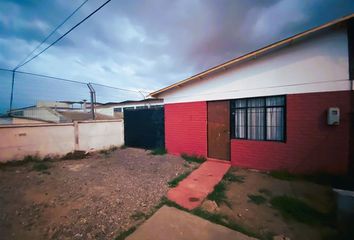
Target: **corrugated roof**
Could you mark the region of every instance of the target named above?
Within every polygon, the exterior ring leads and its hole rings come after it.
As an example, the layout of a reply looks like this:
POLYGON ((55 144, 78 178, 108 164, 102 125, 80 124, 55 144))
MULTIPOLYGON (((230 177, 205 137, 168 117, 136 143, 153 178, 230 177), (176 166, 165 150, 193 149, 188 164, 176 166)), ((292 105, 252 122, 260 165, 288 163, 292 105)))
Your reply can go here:
POLYGON ((161 89, 154 92, 150 93, 150 96, 155 97, 162 93, 170 90, 185 84, 202 78, 202 77, 215 72, 219 70, 224 70, 234 64, 238 63, 254 58, 259 55, 284 46, 293 42, 293 41, 301 39, 312 34, 329 28, 345 22, 354 17, 354 14, 353 14, 340 18, 319 26, 300 33, 287 38, 269 45, 254 51, 233 59, 231 60, 211 68, 207 70, 176 83, 161 89))

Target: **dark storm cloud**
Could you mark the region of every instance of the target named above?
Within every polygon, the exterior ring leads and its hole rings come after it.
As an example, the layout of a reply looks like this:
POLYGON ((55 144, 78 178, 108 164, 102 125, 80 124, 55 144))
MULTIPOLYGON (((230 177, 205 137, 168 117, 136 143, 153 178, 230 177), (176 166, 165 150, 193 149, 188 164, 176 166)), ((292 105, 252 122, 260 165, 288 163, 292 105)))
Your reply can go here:
MULTIPOLYGON (((25 70, 43 73, 80 80, 98 82, 121 87, 145 89, 156 89, 162 87, 265 45, 350 13, 354 12, 354 2, 350 0, 315 0, 311 1, 293 0, 256 0, 252 1, 218 0, 191 0, 169 1, 162 0, 132 1, 113 0, 105 8, 78 28, 57 45, 23 68, 25 70)), ((52 1, 37 0, 27 1, 13 1, 8 0, 0 2, 0 67, 13 67, 48 33, 78 6, 82 1, 66 1, 62 0, 52 1)), ((91 1, 80 10, 80 12, 63 27, 56 36, 65 31, 104 2, 103 0, 91 1)))

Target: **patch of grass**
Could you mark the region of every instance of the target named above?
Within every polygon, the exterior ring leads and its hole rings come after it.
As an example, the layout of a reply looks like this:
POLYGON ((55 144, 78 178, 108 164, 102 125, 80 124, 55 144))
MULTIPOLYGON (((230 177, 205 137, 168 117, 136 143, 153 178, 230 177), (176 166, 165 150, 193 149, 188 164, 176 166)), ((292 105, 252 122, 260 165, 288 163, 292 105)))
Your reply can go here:
POLYGON ((131 216, 131 218, 135 220, 136 221, 143 219, 145 219, 146 216, 145 213, 144 213, 140 211, 138 211, 134 212, 131 216))
POLYGON ((176 187, 179 183, 180 182, 188 176, 191 172, 192 171, 189 171, 185 172, 176 177, 168 182, 168 185, 171 187, 176 187))
POLYGON ((229 171, 230 172, 227 172, 224 176, 224 180, 231 182, 245 183, 244 182, 244 176, 239 176, 234 174, 229 171))
POLYGON ((303 223, 312 225, 315 224, 322 224, 327 223, 329 219, 329 215, 320 212, 299 199, 284 195, 275 197, 270 200, 271 205, 276 209, 280 211, 284 218, 288 219, 292 219, 303 223))
POLYGON ((51 161, 52 159, 51 157, 47 156, 42 159, 37 155, 27 155, 21 160, 15 160, 3 163, 0 163, 0 169, 5 169, 8 167, 16 167, 25 165, 29 163, 33 163, 47 161, 51 161))
POLYGON ((354 176, 348 176, 350 175, 343 176, 339 175, 335 175, 327 173, 320 172, 311 174, 296 174, 290 173, 286 171, 273 171, 269 173, 269 175, 277 179, 288 181, 292 181, 299 180, 311 182, 322 185, 331 186, 337 188, 339 188, 349 190, 354 190, 354 176))
POLYGON ((264 204, 267 200, 266 198, 261 195, 248 194, 249 202, 251 202, 257 205, 264 204))
POLYGON ((165 155, 167 152, 168 151, 164 148, 155 148, 157 149, 153 149, 151 152, 152 155, 165 155))
POLYGON ((48 168, 49 170, 49 165, 47 163, 43 162, 35 162, 33 165, 32 169, 36 171, 42 172, 47 170, 48 168))
POLYGON ((185 153, 182 153, 181 156, 183 159, 190 163, 192 162, 201 163, 205 162, 206 160, 207 159, 203 156, 193 155, 189 155, 185 153))
POLYGON ((99 153, 105 155, 105 157, 107 157, 113 152, 117 150, 118 148, 119 147, 113 145, 111 146, 107 149, 103 149, 99 151, 99 153))
POLYGON ((22 161, 26 163, 27 162, 36 162, 41 161, 41 158, 39 156, 35 155, 34 156, 32 155, 28 155, 27 157, 26 155, 22 161))
POLYGON ((274 178, 281 180, 289 181, 293 181, 299 179, 299 177, 294 174, 290 173, 287 171, 272 171, 268 174, 274 178))
POLYGON ((115 239, 116 240, 123 240, 135 231, 137 227, 135 226, 132 227, 128 229, 129 230, 124 231, 118 235, 115 239))
POLYGON ((219 205, 223 203, 227 205, 227 206, 231 208, 231 205, 226 195, 226 187, 228 183, 233 182, 243 183, 244 181, 244 177, 242 176, 238 176, 229 171, 224 175, 224 176, 222 180, 214 187, 214 191, 210 193, 207 197, 207 199, 214 201, 219 205))
POLYGON ((224 181, 220 181, 214 188, 214 191, 210 193, 207 197, 207 199, 214 201, 219 205, 223 203, 227 205, 227 206, 231 206, 231 205, 228 201, 226 194, 226 185, 224 181))
POLYGON ((70 152, 65 155, 60 159, 64 160, 77 160, 86 158, 89 154, 88 154, 84 151, 72 151, 74 152, 70 152))
POLYGON ((261 188, 261 190, 260 188, 258 192, 263 194, 269 197, 272 196, 272 192, 269 190, 265 188, 261 188))

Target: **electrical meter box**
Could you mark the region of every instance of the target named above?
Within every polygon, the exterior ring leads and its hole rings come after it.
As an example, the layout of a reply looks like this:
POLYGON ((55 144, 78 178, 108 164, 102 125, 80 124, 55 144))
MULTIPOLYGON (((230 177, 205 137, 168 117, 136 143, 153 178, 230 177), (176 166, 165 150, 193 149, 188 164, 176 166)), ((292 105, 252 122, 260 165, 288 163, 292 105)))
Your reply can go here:
POLYGON ((327 124, 330 125, 339 125, 340 121, 340 109, 337 107, 332 107, 328 109, 327 116, 327 124))

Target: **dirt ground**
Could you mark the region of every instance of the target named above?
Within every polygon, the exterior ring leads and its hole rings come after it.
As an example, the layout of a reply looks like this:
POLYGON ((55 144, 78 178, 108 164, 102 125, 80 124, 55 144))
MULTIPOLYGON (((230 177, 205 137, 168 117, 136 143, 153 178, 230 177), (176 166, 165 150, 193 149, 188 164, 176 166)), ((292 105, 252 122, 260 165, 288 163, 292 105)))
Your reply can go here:
POLYGON ((42 171, 33 170, 33 163, 28 163, 24 165, 7 167, 0 170, 0 239, 112 239, 121 232, 136 224, 142 216, 152 210, 159 202, 161 197, 165 195, 168 189, 167 182, 171 179, 194 166, 187 164, 182 158, 170 155, 157 156, 151 155, 147 150, 129 148, 120 149, 108 154, 95 154, 85 159, 77 160, 61 160, 49 162, 49 169, 42 171))
POLYGON ((329 187, 324 186, 309 182, 303 181, 289 181, 276 179, 264 173, 242 169, 232 168, 231 171, 234 175, 244 177, 244 182, 233 182, 227 185, 226 192, 227 200, 230 204, 221 204, 216 211, 221 214, 226 215, 234 222, 254 232, 259 236, 265 237, 269 235, 274 236, 282 235, 291 239, 310 239, 312 240, 323 239, 323 236, 334 230, 323 226, 316 226, 298 222, 294 220, 284 218, 279 211, 273 208, 270 203, 270 199, 275 196, 280 196, 285 195, 299 199, 305 202, 320 212, 327 212, 334 208, 334 204, 333 196, 329 187), (256 195, 261 195, 267 200, 263 203, 258 205, 250 201, 249 194, 256 195))

